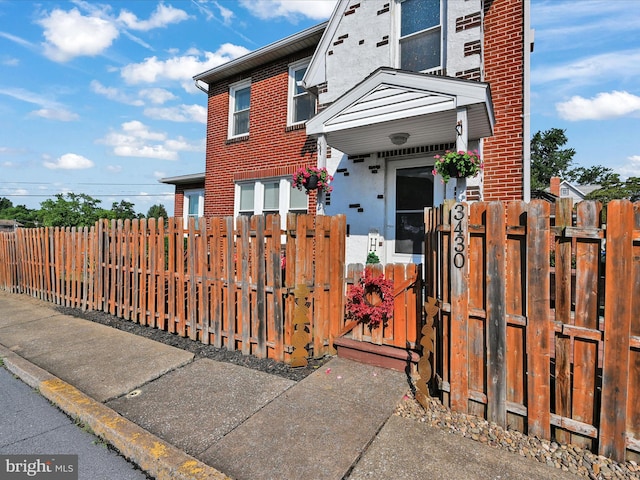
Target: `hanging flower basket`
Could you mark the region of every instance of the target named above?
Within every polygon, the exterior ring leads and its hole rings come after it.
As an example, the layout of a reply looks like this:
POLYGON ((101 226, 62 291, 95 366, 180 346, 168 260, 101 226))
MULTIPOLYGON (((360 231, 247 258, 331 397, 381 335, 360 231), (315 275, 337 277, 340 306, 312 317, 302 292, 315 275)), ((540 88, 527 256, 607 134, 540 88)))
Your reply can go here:
POLYGON ((347 316, 362 323, 368 324, 371 328, 375 328, 379 326, 384 326, 393 315, 394 302, 393 293, 393 281, 385 279, 384 275, 374 276, 373 270, 369 267, 365 267, 362 278, 356 284, 349 287, 346 306, 347 316))
POLYGON ((443 156, 437 155, 434 157, 436 160, 432 174, 441 176, 444 183, 446 183, 452 178, 469 178, 477 176, 479 172, 484 168, 477 150, 464 152, 460 151, 456 152, 447 150, 443 156))
POLYGON ((334 179, 328 172, 326 168, 310 167, 301 167, 293 174, 293 186, 301 190, 305 189, 307 193, 311 190, 317 189, 322 192, 330 192, 334 189, 329 183, 334 179))

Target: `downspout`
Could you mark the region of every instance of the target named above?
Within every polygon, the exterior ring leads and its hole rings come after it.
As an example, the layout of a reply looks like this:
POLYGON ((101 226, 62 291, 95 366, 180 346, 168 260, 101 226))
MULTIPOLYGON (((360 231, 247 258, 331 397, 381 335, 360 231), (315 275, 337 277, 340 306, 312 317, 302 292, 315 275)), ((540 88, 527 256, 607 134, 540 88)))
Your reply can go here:
MULTIPOLYGON (((326 168, 327 152, 327 143, 325 133, 320 133, 317 139, 317 168, 326 168)), ((317 215, 324 215, 325 209, 325 196, 324 192, 318 192, 317 199, 317 207, 316 211, 317 215)))
POLYGON ((534 33, 530 27, 530 0, 524 0, 524 43, 523 48, 524 52, 523 99, 523 200, 530 203, 531 197, 531 174, 530 141, 531 137, 530 84, 530 55, 533 50, 534 40, 534 33))

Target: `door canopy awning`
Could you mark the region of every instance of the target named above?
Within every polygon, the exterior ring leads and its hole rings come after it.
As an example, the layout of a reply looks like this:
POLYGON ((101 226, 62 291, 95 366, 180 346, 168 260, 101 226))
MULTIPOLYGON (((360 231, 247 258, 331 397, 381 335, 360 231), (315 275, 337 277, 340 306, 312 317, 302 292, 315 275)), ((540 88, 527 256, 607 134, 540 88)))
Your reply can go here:
POLYGON ((428 145, 456 142, 458 117, 457 112, 466 108, 467 125, 460 125, 469 141, 493 135, 494 117, 489 85, 486 83, 384 68, 380 68, 307 122, 306 133, 313 136, 325 135, 327 144, 347 154, 351 155, 428 145))

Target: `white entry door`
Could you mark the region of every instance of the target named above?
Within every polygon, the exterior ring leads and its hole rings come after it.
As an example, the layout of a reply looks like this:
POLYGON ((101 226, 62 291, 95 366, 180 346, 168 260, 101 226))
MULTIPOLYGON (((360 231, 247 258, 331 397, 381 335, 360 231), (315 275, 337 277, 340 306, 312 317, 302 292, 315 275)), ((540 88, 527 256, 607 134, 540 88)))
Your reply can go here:
POLYGON ((444 185, 440 182, 435 181, 432 173, 434 158, 423 158, 410 160, 390 161, 387 168, 386 209, 386 263, 423 263, 424 247, 424 208, 439 204, 444 200, 444 185))

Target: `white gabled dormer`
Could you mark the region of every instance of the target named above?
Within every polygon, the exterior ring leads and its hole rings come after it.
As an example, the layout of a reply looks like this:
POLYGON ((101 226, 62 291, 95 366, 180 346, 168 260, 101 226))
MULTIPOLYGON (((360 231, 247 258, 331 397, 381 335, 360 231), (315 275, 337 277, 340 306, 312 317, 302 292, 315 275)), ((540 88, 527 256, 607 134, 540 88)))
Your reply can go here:
POLYGON ((477 80, 481 79, 482 0, 468 0, 456 2, 444 0, 339 0, 321 41, 310 64, 304 79, 304 85, 317 93, 320 105, 330 104, 380 67, 386 67, 446 76, 477 80))

